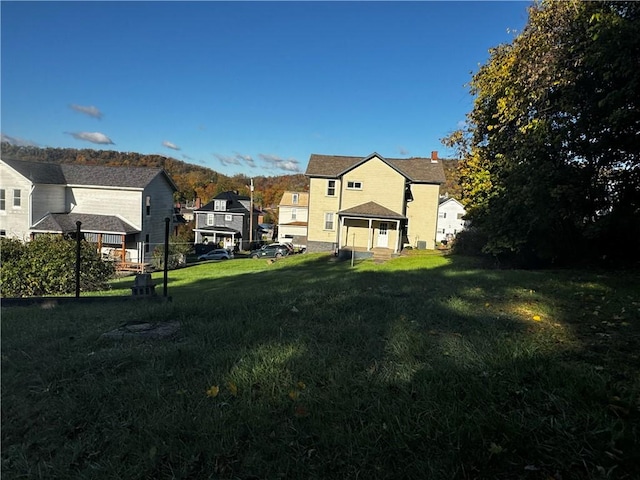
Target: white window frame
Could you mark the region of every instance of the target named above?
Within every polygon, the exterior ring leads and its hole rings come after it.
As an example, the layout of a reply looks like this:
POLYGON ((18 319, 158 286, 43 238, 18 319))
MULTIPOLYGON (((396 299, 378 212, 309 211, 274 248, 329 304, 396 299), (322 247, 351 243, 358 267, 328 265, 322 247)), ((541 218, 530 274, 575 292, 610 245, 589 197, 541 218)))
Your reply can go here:
POLYGON ((297 205, 299 202, 299 194, 295 193, 293 193, 292 196, 292 204, 297 205))
POLYGON ((297 210, 296 208, 292 208, 291 211, 291 219, 292 221, 296 221, 297 219, 297 210))
POLYGON ((21 208, 21 190, 19 189, 14 189, 13 192, 13 207, 16 208, 21 208))
POLYGON ((224 200, 214 200, 214 211, 226 211, 226 201, 224 200))
POLYGON ((327 187, 326 196, 332 197, 336 196, 336 180, 328 180, 327 183, 327 187))
POLYGON ((225 222, 229 222, 233 221, 233 215, 231 214, 225 214, 225 222))
POLYGON ((347 186, 346 188, 350 190, 362 190, 362 182, 360 181, 347 181, 347 186))
POLYGON ((207 213, 206 216, 206 225, 209 226, 214 226, 215 224, 215 215, 212 213, 207 213))
POLYGON ((0 211, 6 211, 6 190, 4 189, 0 189, 0 211))
POLYGON ((324 219, 324 230, 334 231, 335 229, 334 213, 332 212, 325 212, 324 219))

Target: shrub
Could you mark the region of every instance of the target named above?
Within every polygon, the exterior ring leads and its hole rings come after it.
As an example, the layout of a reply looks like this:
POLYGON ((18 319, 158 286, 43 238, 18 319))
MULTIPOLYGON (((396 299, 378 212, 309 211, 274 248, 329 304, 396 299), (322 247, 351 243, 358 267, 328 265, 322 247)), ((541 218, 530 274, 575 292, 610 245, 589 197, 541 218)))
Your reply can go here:
MULTIPOLYGON (((58 235, 39 235, 32 241, 24 244, 12 239, 2 239, 0 244, 2 265, 0 276, 2 297, 21 297, 68 294, 75 291, 76 240, 68 240, 58 235)), ((92 291, 105 289, 114 272, 113 265, 108 262, 103 262, 94 245, 82 240, 80 255, 81 264, 80 291, 92 291)))

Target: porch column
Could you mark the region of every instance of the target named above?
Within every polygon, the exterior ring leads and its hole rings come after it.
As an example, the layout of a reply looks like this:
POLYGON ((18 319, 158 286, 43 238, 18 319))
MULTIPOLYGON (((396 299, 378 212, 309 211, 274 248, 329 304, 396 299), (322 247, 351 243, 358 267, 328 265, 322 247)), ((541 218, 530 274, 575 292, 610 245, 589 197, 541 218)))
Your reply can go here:
MULTIPOLYGON (((344 225, 344 217, 340 216, 339 219, 339 223, 337 239, 337 245, 338 249, 340 249, 342 245, 341 236, 342 236, 342 232, 344 225)), ((347 242, 348 244, 348 240, 347 238, 347 242)))
POLYGON ((400 250, 400 244, 402 240, 402 237, 400 229, 400 221, 396 219, 396 233, 397 237, 396 242, 394 253, 398 253, 400 250))
POLYGON ((98 237, 97 248, 98 253, 101 255, 102 245, 103 235, 102 233, 98 233, 97 236, 98 237))
POLYGON ((372 247, 373 232, 372 231, 372 219, 368 219, 368 236, 367 251, 370 251, 372 247))
POLYGON ((125 235, 121 235, 121 245, 122 249, 121 254, 121 261, 124 262, 126 261, 126 246, 125 235))

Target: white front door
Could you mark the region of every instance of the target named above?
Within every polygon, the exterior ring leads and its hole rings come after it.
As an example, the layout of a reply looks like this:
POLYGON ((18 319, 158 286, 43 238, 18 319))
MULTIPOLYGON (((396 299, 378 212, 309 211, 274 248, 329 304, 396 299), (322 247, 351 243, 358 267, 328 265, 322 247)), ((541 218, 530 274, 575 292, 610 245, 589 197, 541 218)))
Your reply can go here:
POLYGON ((377 243, 377 247, 381 247, 386 248, 388 247, 388 223, 384 222, 379 224, 378 236, 377 243))

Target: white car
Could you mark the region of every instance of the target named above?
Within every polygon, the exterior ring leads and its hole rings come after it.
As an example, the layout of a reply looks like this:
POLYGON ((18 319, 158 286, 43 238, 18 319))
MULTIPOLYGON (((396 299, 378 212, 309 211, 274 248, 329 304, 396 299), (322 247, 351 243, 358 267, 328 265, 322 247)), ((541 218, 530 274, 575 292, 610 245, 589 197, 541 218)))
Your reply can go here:
POLYGON ((199 256, 198 255, 198 260, 228 260, 234 257, 233 252, 225 249, 215 249, 199 256))

